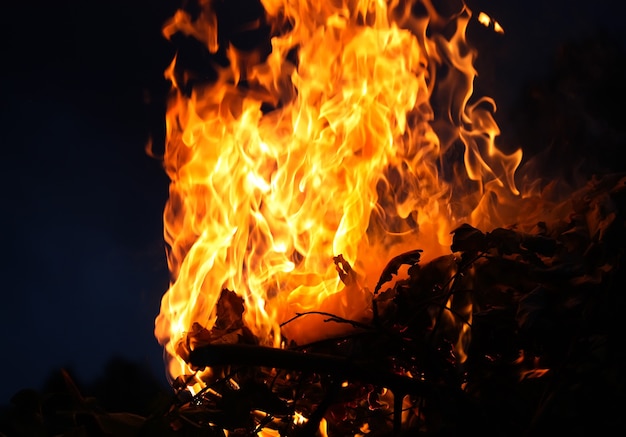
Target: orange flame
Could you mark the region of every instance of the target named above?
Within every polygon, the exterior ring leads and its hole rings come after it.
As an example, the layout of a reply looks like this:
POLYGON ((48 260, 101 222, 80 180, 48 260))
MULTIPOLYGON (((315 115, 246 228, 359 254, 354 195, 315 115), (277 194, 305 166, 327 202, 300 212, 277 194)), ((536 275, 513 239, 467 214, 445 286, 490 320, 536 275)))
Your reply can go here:
POLYGON ((221 38, 219 16, 211 0, 201 0, 198 14, 180 10, 163 27, 165 37, 181 34, 201 42, 208 54, 223 56, 228 62, 215 63, 216 78, 208 84, 198 84, 176 56, 165 75, 172 82, 172 96, 167 113, 167 144, 164 159, 171 186, 163 218, 172 283, 163 297, 154 333, 168 355, 170 377, 191 373, 176 351, 176 345, 194 325, 210 329, 216 321, 216 303, 223 288, 235 291, 245 301, 244 323, 263 344, 280 348, 284 338, 301 344, 338 334, 347 328, 310 315, 281 327, 281 323, 304 311, 326 311, 351 320, 367 321, 371 315, 372 290, 387 259, 409 249, 422 248, 431 259, 449 250, 451 230, 463 221, 478 226, 501 226, 512 218, 501 205, 514 203, 519 193, 513 178, 523 152, 506 155, 495 146, 499 130, 492 115, 496 106, 490 98, 473 99, 474 52, 464 37, 473 13, 465 6, 452 17, 441 16, 429 0, 339 0, 333 1, 261 0, 264 15, 241 25, 237 32, 270 28, 270 49, 244 49, 221 38), (346 278, 339 278, 332 259, 340 254, 354 271, 346 278))

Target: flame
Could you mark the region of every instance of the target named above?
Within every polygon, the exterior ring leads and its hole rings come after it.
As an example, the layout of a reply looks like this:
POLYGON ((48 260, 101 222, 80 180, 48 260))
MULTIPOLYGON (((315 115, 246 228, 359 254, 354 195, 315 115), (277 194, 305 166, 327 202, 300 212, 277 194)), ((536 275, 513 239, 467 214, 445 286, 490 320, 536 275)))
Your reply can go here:
POLYGON ((261 344, 280 348, 286 339, 301 344, 338 334, 347 327, 323 322, 322 317, 302 317, 284 326, 280 324, 302 312, 315 311, 332 313, 351 320, 368 321, 371 316, 371 292, 387 259, 409 249, 422 248, 427 259, 449 252, 450 231, 463 221, 481 227, 506 225, 517 215, 520 192, 515 184, 515 172, 522 159, 521 149, 507 156, 495 145, 499 130, 493 116, 496 108, 492 98, 473 98, 474 51, 464 36, 473 14, 465 5, 453 16, 440 15, 429 0, 337 0, 331 1, 261 0, 262 14, 232 31, 242 34, 269 29, 268 45, 251 48, 227 40, 220 26, 220 13, 211 0, 200 0, 198 11, 179 10, 162 28, 167 39, 179 34, 201 43, 215 77, 205 80, 186 68, 180 52, 165 72, 173 87, 167 113, 165 168, 171 182, 163 219, 171 280, 155 324, 155 336, 164 347, 171 378, 192 373, 178 353, 178 345, 196 325, 210 330, 216 322, 216 305, 222 289, 232 290, 245 301, 244 323, 261 344), (332 260, 340 255, 352 271, 340 278, 332 260))
POLYGON ((489 28, 493 23, 493 30, 497 33, 503 34, 504 30, 500 24, 494 19, 488 15, 484 12, 480 12, 477 19, 483 25, 489 28))

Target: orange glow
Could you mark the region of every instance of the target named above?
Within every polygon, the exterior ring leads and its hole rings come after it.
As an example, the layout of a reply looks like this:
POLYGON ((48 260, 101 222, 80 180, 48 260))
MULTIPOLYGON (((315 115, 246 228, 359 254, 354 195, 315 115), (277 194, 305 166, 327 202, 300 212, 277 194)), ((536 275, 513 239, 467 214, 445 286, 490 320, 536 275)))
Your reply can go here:
MULTIPOLYGON (((258 28, 261 20, 271 28, 270 54, 220 44, 217 13, 211 9, 212 2, 204 0, 198 17, 180 9, 163 27, 165 37, 183 34, 202 42, 208 54, 223 53, 229 65, 215 65, 216 79, 208 84, 196 85, 175 56, 166 74, 173 87, 166 116, 167 140, 164 162, 171 184, 164 216, 164 231, 172 280, 156 320, 155 335, 165 349, 170 377, 193 374, 179 352, 189 333, 200 327, 209 331, 215 324, 217 302, 223 289, 230 289, 244 300, 243 322, 260 344, 280 348, 286 340, 302 344, 340 334, 352 326, 324 322, 322 316, 306 316, 284 326, 280 325, 297 314, 315 310, 366 323, 372 318, 372 291, 387 260, 407 250, 421 248, 427 260, 449 252, 452 229, 464 221, 482 229, 507 225, 517 219, 520 194, 513 177, 522 157, 521 149, 507 156, 495 145, 499 130, 493 116, 496 104, 490 99, 473 97, 474 51, 464 36, 473 13, 464 6, 454 17, 440 16, 429 0, 341 0, 324 2, 299 0, 261 0, 266 14, 246 28, 258 28), (339 276, 333 258, 341 255, 351 270, 339 276), (442 67, 448 73, 437 77, 442 67)), ((458 350, 461 358, 471 317, 471 302, 456 303, 468 320, 460 325, 458 350)), ((212 374, 195 375, 199 388, 212 374)))

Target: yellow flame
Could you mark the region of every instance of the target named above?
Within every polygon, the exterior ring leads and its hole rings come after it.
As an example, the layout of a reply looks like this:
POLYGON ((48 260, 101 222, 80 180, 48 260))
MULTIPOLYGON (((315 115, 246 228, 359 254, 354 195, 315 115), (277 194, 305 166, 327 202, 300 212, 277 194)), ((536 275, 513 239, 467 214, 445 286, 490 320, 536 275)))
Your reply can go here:
POLYGON ((480 12, 478 16, 478 21, 486 27, 488 27, 489 26, 491 22, 491 18, 485 13, 484 12, 480 12))
MULTIPOLYGON (((513 176, 522 156, 521 150, 507 156, 494 144, 499 131, 492 115, 496 106, 489 97, 472 102, 475 53, 464 37, 472 12, 465 6, 453 17, 440 16, 429 0, 347 0, 341 1, 263 0, 264 16, 259 19, 271 28, 270 52, 242 49, 218 39, 218 15, 212 8, 213 1, 204 0, 198 16, 180 9, 162 28, 166 38, 181 33, 202 42, 208 54, 222 53, 229 65, 215 63, 216 79, 207 85, 196 82, 177 56, 165 73, 173 86, 167 114, 167 140, 164 161, 171 184, 163 221, 172 280, 156 320, 155 334, 169 358, 170 377, 193 373, 177 352, 177 345, 195 324, 211 330, 216 320, 216 305, 222 289, 229 288, 245 300, 244 323, 262 344, 280 348, 286 338, 301 344, 340 333, 347 326, 323 323, 322 318, 304 317, 281 328, 281 323, 304 311, 324 311, 361 322, 371 318, 371 291, 388 259, 408 249, 422 248, 427 259, 448 252, 451 230, 462 221, 497 226, 511 217, 492 213, 495 205, 518 195, 513 176), (344 283, 338 275, 332 259, 341 254, 355 273, 344 283), (445 76, 436 76, 443 67, 445 76)), ((259 27, 256 21, 245 28, 259 27)))
POLYGON ((494 19, 488 15, 484 12, 480 12, 477 18, 478 22, 480 23, 486 27, 490 27, 492 23, 493 25, 493 30, 497 33, 504 34, 504 30, 500 24, 494 19))

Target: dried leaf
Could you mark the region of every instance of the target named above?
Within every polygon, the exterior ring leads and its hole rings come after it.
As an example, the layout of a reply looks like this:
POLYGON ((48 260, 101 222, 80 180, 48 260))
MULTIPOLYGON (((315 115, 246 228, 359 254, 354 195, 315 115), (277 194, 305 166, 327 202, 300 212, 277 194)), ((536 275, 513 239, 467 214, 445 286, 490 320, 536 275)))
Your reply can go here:
POLYGON ((388 403, 382 400, 380 397, 386 393, 386 389, 374 388, 368 395, 368 404, 370 410, 375 410, 384 409, 388 407, 388 403))
POLYGON ((478 252, 485 251, 487 247, 486 235, 481 231, 467 224, 463 224, 452 231, 453 237, 451 248, 452 252, 478 252))
POLYGON ((414 250, 403 253, 391 259, 384 269, 374 290, 374 294, 377 294, 381 288, 383 284, 389 281, 398 273, 399 269, 402 265, 408 265, 412 268, 418 265, 423 250, 419 249, 414 250))
POLYGON ((520 247, 522 240, 522 238, 520 234, 510 229, 500 228, 496 228, 487 234, 486 240, 487 240, 489 246, 496 249, 498 253, 507 255, 515 253, 520 253, 520 247))
POLYGON ((537 288, 522 298, 520 299, 516 316, 516 319, 521 330, 526 331, 532 331, 537 328, 545 313, 547 307, 546 290, 542 287, 537 287, 537 288))
POLYGON ((245 308, 244 305, 244 299, 231 290, 223 289, 217 304, 217 318, 214 327, 219 330, 230 331, 240 329, 244 326, 242 317, 245 308))
POLYGON ((333 256, 333 260, 340 278, 343 283, 348 286, 355 283, 357 279, 356 276, 356 272, 352 268, 349 263, 345 260, 342 254, 339 255, 334 257, 333 256))

